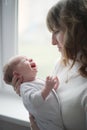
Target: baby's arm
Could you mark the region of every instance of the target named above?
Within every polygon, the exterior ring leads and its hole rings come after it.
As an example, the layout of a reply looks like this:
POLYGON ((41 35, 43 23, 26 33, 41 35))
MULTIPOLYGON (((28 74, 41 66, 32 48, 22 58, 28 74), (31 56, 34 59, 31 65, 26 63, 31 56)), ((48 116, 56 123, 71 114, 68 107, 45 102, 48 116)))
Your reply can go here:
POLYGON ((41 94, 42 94, 43 99, 44 97, 44 101, 54 87, 55 91, 58 87, 59 83, 59 81, 57 77, 53 77, 55 78, 49 76, 46 78, 46 83, 44 89, 43 89, 41 94))

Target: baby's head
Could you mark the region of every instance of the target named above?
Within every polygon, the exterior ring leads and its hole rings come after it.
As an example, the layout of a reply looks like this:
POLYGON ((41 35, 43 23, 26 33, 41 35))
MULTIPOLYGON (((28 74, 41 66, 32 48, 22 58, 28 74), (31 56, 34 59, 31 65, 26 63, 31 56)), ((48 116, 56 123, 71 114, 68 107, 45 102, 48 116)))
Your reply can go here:
POLYGON ((12 58, 7 62, 9 63, 5 64, 3 68, 4 78, 3 77, 4 81, 8 84, 11 84, 12 83, 12 79, 14 75, 17 75, 18 77, 22 76, 23 80, 23 82, 31 81, 35 79, 37 72, 37 70, 35 62, 31 59, 28 58, 24 56, 17 56, 12 58))

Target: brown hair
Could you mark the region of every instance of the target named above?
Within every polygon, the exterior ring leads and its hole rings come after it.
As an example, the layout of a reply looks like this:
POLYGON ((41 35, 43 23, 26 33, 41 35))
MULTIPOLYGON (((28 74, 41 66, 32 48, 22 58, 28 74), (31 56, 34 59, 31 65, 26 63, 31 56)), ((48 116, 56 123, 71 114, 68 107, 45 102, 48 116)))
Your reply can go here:
POLYGON ((68 63, 68 60, 70 59, 74 60, 73 61, 72 67, 77 59, 78 59, 81 65, 81 67, 79 69, 81 75, 85 77, 87 77, 87 69, 86 71, 87 65, 87 1, 85 0, 61 0, 49 10, 47 17, 47 25, 49 30, 53 32, 57 31, 60 28, 65 31, 64 48, 64 52, 66 63, 68 63), (78 58, 78 54, 80 54, 79 59, 78 58))

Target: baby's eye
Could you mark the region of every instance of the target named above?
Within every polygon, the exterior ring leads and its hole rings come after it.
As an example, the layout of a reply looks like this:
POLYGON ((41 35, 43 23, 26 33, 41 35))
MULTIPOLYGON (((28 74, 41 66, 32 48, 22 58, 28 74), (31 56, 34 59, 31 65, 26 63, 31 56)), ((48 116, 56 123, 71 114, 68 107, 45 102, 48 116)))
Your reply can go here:
POLYGON ((34 59, 29 59, 30 62, 34 61, 32 60, 34 59))
POLYGON ((25 59, 21 62, 25 63, 30 61, 26 59, 25 59))

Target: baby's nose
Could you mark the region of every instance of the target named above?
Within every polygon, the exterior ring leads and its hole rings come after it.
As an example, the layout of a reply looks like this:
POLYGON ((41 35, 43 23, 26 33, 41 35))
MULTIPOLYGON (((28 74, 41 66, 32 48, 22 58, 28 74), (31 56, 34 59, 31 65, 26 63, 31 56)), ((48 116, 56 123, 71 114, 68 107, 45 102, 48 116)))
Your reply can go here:
POLYGON ((32 62, 33 60, 34 59, 29 59, 29 62, 32 62))

